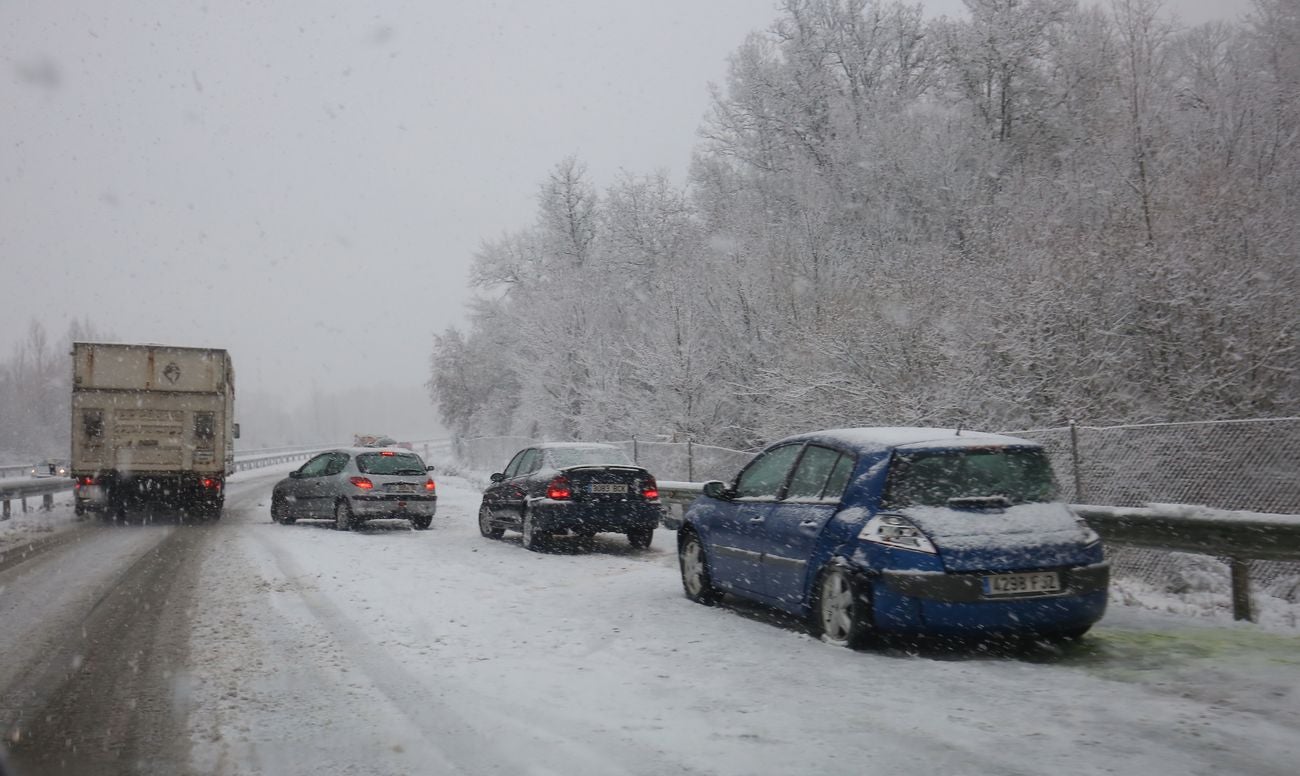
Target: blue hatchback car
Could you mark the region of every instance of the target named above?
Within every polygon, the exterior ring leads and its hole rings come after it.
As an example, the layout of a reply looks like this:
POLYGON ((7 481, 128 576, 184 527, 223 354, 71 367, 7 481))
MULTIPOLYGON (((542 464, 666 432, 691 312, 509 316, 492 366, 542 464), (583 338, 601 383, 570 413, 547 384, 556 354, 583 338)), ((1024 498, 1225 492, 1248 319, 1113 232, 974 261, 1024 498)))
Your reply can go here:
POLYGON ((686 596, 709 605, 725 592, 767 604, 806 619, 827 642, 856 647, 872 634, 889 632, 954 636, 1021 636, 1064 639, 1081 637, 1105 612, 1110 570, 1098 535, 1059 500, 1048 456, 1036 442, 1002 435, 936 428, 859 428, 815 432, 782 439, 755 457, 730 484, 712 480, 685 513, 678 537, 679 562, 686 596))

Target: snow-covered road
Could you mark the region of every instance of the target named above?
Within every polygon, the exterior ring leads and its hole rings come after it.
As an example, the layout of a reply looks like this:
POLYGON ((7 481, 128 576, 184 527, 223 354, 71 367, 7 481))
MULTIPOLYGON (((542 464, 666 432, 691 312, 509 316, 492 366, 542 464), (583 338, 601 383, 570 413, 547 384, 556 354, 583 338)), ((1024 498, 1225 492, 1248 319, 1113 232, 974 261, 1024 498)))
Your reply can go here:
POLYGON ((201 773, 729 774, 992 773, 1291 774, 1300 752, 1300 640, 1247 627, 1212 627, 1120 608, 1083 647, 1064 655, 1003 656, 836 650, 750 607, 701 608, 682 597, 670 532, 660 531, 650 552, 632 551, 621 537, 601 537, 594 553, 530 554, 512 540, 489 542, 475 528, 479 491, 462 479, 440 479, 440 516, 431 532, 413 532, 400 522, 358 533, 336 533, 322 524, 274 525, 264 500, 229 514, 204 563, 191 640, 192 764, 201 773))
POLYGON ((1082 646, 1068 651, 1015 655, 890 648, 851 652, 811 640, 798 624, 745 605, 702 608, 681 596, 671 532, 661 531, 650 551, 633 551, 621 537, 600 537, 594 552, 529 553, 512 536, 494 543, 477 535, 478 486, 453 475, 440 477, 440 516, 426 533, 393 522, 346 534, 319 524, 275 525, 269 520, 268 491, 284 470, 243 473, 232 482, 225 517, 216 525, 104 527, 49 515, 57 542, 24 559, 12 551, 0 570, 0 683, 9 716, 39 723, 14 754, 19 773, 368 774, 1010 774, 1291 774, 1300 752, 1300 639, 1248 625, 1206 623, 1117 606, 1082 646))

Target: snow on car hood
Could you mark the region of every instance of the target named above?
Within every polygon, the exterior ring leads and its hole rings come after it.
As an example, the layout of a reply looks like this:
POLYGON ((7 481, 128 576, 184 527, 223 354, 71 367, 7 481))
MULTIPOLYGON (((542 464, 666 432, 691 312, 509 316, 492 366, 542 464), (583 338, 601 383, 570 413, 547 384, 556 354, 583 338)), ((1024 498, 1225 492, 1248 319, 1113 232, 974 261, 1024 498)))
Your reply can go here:
POLYGON ((1086 541, 1091 535, 1063 502, 1020 504, 1003 509, 985 510, 963 510, 946 507, 914 506, 889 511, 904 516, 922 530, 941 551, 964 551, 987 550, 1013 551, 1048 546, 1077 545, 1086 541))

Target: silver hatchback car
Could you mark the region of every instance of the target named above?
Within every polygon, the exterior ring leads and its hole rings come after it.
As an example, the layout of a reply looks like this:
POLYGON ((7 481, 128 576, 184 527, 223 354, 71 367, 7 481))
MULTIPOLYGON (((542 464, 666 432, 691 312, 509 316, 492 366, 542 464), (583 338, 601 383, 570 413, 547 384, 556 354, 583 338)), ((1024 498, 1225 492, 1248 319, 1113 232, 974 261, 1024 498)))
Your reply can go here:
POLYGON ((405 449, 343 448, 317 454, 273 488, 270 514, 276 523, 291 524, 300 519, 332 519, 339 530, 350 530, 371 519, 408 519, 417 530, 428 529, 436 512, 436 484, 430 473, 434 467, 426 465, 418 455, 405 449))

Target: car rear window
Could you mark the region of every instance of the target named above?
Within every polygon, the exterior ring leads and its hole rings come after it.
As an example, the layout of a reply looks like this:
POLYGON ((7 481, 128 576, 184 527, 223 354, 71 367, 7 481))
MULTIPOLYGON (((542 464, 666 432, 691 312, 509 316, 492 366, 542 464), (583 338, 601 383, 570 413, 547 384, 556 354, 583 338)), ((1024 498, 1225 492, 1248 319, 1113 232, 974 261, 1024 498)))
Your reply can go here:
POLYGON ((1057 498, 1057 491, 1048 457, 1041 449, 1009 448, 980 449, 953 451, 926 451, 910 453, 896 453, 891 463, 885 501, 887 507, 902 507, 911 505, 946 506, 951 499, 1003 497, 1011 504, 1051 501, 1057 498))
POLYGON ((357 456, 357 468, 363 473, 379 475, 423 475, 426 471, 424 463, 418 456, 410 453, 365 453, 357 456))
POLYGON ((547 461, 556 468, 561 468, 569 466, 599 464, 634 465, 628 455, 621 448, 603 447, 569 447, 545 450, 547 461))

